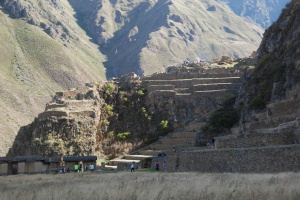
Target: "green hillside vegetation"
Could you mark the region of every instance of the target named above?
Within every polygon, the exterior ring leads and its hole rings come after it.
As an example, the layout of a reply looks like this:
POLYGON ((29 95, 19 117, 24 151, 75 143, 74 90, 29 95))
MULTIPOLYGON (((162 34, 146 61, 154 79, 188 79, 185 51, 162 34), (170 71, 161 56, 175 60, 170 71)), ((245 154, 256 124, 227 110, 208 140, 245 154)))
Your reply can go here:
MULTIPOLYGON (((5 154, 12 142, 16 134, 20 127, 29 124, 37 114, 43 111, 45 104, 51 100, 51 96, 56 92, 72 87, 82 86, 86 82, 101 80, 105 80, 105 70, 103 66, 104 57, 99 51, 97 45, 91 43, 85 33, 77 24, 70 6, 64 5, 65 19, 58 15, 62 11, 53 9, 48 2, 29 1, 35 6, 35 11, 28 17, 16 18, 4 8, 0 11, 0 68, 1 72, 0 77, 0 107, 2 112, 0 114, 0 130, 1 134, 0 139, 0 155, 5 154), (52 21, 62 24, 65 20, 69 20, 69 36, 64 38, 62 37, 52 37, 39 25, 54 26, 52 21), (52 16, 50 21, 50 19, 39 16, 39 10, 47 11, 52 16), (30 20, 35 22, 32 24, 28 23, 30 20)), ((19 1, 25 4, 29 2, 19 1)))

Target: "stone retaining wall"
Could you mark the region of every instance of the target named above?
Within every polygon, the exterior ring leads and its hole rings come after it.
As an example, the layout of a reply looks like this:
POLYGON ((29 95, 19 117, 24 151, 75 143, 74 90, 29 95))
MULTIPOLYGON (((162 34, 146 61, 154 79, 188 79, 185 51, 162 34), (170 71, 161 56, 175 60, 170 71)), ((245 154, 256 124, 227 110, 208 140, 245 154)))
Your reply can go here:
POLYGON ((38 116, 38 120, 44 120, 51 117, 55 116, 56 117, 68 117, 68 113, 64 111, 46 111, 44 112, 39 114, 38 116))
POLYGON ((152 92, 158 90, 174 90, 175 92, 175 85, 149 85, 147 89, 149 91, 147 92, 152 92))
POLYGON ((151 165, 154 169, 154 163, 158 160, 161 167, 164 160, 167 162, 167 170, 170 172, 178 171, 183 172, 191 172, 214 173, 224 173, 228 172, 237 173, 274 173, 295 171, 296 172, 300 172, 300 145, 288 145, 286 146, 268 147, 254 148, 232 149, 213 150, 185 151, 184 152, 172 153, 164 157, 158 157, 153 159, 151 165))
POLYGON ((278 116, 295 114, 296 115, 300 117, 300 99, 296 99, 292 100, 288 100, 274 103, 270 104, 267 106, 268 110, 268 117, 278 116))
POLYGON ((220 149, 225 148, 238 148, 253 147, 272 146, 281 145, 294 144, 296 139, 296 135, 295 135, 291 132, 286 132, 284 133, 270 133, 260 134, 246 135, 248 136, 243 138, 225 137, 217 137, 216 140, 216 148, 220 149))
POLYGON ((151 85, 173 85, 177 88, 188 88, 192 87, 192 79, 178 79, 176 80, 160 80, 148 81, 147 84, 147 88, 151 85))
POLYGON ((214 84, 202 84, 194 85, 193 88, 194 91, 198 91, 213 90, 227 89, 231 89, 238 90, 240 88, 241 84, 237 83, 216 83, 214 84))

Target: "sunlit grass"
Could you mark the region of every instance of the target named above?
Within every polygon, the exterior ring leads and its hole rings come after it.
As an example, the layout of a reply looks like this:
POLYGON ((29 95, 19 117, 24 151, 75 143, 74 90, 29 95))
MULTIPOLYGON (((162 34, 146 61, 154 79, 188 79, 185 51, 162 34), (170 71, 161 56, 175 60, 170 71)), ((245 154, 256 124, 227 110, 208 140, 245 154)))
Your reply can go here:
POLYGON ((227 199, 257 200, 261 199, 280 200, 286 199, 299 200, 300 196, 300 173, 262 174, 214 174, 154 172, 154 170, 136 171, 139 173, 131 173, 129 170, 125 172, 111 173, 79 173, 48 175, 23 175, 0 177, 0 199, 100 199, 190 199, 216 199, 220 200, 227 199))

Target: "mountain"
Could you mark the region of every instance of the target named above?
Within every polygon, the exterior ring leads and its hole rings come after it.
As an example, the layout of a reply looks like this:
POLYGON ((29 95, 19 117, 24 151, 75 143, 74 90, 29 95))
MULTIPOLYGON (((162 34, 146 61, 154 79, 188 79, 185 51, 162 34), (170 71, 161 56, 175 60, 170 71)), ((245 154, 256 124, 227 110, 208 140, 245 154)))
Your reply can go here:
POLYGON ((192 61, 209 60, 225 55, 233 57, 242 57, 249 56, 258 46, 261 40, 263 30, 257 26, 244 20, 233 13, 229 7, 217 2, 213 0, 195 1, 189 0, 153 0, 149 1, 137 0, 127 1, 129 0, 101 1, 68 0, 75 10, 80 24, 100 47, 101 52, 107 56, 107 60, 105 63, 107 70, 107 77, 122 75, 133 71, 140 75, 148 75, 160 71, 171 65, 177 65, 186 60, 192 61))
POLYGON ((79 27, 74 16, 74 12, 70 6, 64 1, 36 1, 30 0, 24 1, 22 0, 12 1, 5 0, 0 2, 0 94, 0 116, 1 120, 0 125, 0 154, 6 153, 20 127, 31 122, 37 114, 43 111, 45 103, 51 101, 51 95, 56 91, 64 90, 68 88, 80 86, 87 82, 101 80, 105 80, 105 70, 103 66, 104 56, 98 51, 98 46, 90 42, 90 38, 86 36, 85 31, 79 27))
POLYGON ((240 95, 242 98, 246 109, 242 117, 242 124, 249 123, 260 122, 257 116, 262 115, 263 111, 267 112, 266 116, 269 118, 261 122, 262 123, 266 122, 275 124, 279 122, 288 124, 288 123, 298 117, 299 119, 299 104, 300 82, 300 28, 300 2, 297 0, 292 0, 283 10, 278 20, 266 30, 261 44, 258 50, 257 65, 247 84, 245 86, 240 95), (272 118, 272 113, 273 107, 277 108, 277 112, 281 115, 275 119, 272 118))
POLYGON ((20 127, 30 123, 38 114, 42 112, 45 104, 51 100, 51 96, 57 91, 61 91, 74 87, 80 87, 86 82, 94 82, 133 71, 140 75, 147 75, 161 71, 171 65, 177 65, 186 60, 193 61, 208 60, 225 55, 233 57, 240 57, 249 56, 258 46, 262 37, 263 29, 246 21, 232 12, 229 7, 212 0, 197 1, 165 0, 116 0, 112 1, 96 0, 85 1, 81 0, 1 0, 0 5, 0 67, 1 71, 0 88, 1 94, 0 105, 1 111, 0 133, 0 154, 5 154, 12 143, 20 127))
POLYGON ((290 0, 216 0, 216 1, 225 3, 238 15, 253 23, 259 24, 262 28, 266 29, 273 23, 277 20, 281 12, 281 11, 290 0))
POLYGON ((249 21, 259 24, 262 28, 267 29, 271 24, 277 20, 282 10, 285 6, 291 0, 216 0, 219 2, 223 2, 227 4, 236 14, 243 17, 249 21))

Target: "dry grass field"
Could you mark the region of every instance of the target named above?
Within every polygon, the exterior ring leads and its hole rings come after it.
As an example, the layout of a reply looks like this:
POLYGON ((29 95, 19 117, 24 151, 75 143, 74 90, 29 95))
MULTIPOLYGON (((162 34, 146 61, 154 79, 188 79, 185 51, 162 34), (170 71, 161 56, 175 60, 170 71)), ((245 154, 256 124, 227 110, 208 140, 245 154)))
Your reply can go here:
POLYGON ((141 200, 156 199, 201 199, 222 200, 226 199, 231 200, 241 199, 246 200, 257 200, 261 199, 266 200, 300 200, 300 173, 262 174, 212 174, 190 173, 175 173, 137 172, 133 173, 127 172, 121 172, 119 173, 79 173, 48 175, 21 175, 0 177, 0 199, 20 199, 24 200, 29 199, 107 199, 143 199, 141 200))

